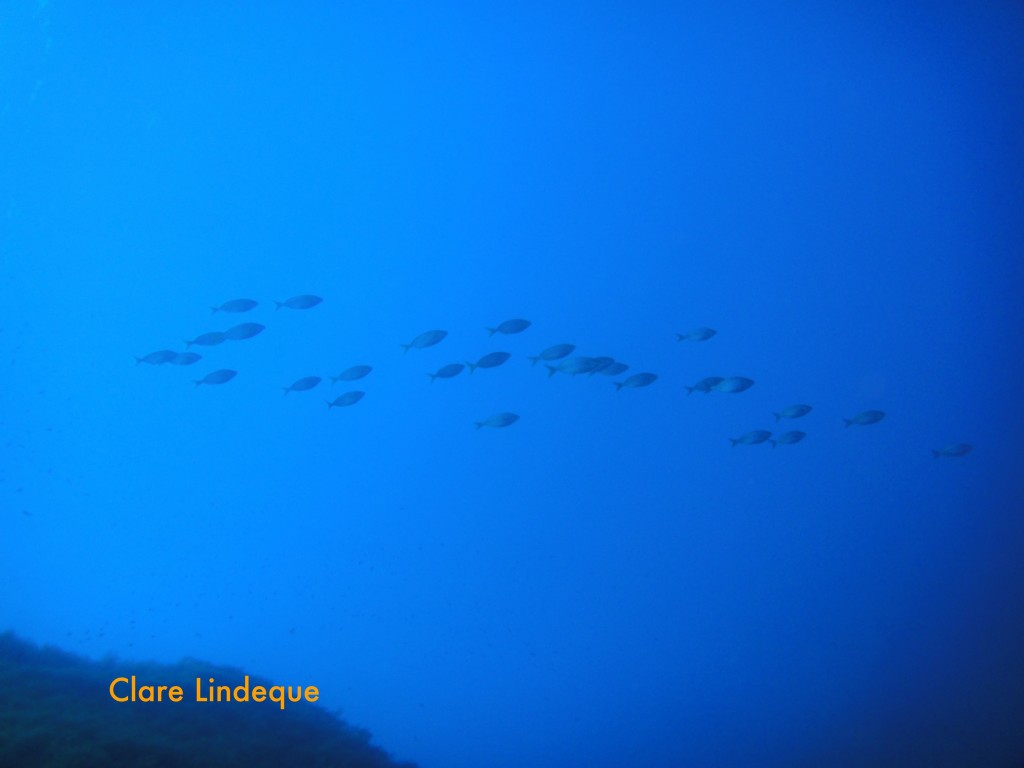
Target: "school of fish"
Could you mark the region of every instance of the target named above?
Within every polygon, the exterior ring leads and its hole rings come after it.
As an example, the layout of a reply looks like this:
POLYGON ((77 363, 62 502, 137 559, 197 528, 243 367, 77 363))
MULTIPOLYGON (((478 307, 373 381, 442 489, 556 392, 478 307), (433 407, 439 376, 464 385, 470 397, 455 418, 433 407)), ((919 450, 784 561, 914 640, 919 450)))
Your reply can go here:
MULTIPOLYGON (((630 366, 611 357, 575 355, 576 344, 556 343, 527 358, 533 367, 542 362, 549 378, 556 375, 621 377, 630 366)), ((244 341, 254 338, 266 329, 261 323, 247 322, 234 325, 223 331, 209 331, 184 341, 186 352, 162 349, 134 357, 136 364, 189 366, 201 362, 203 355, 190 349, 194 346, 213 347, 229 341, 244 341)), ((431 383, 456 377, 468 369, 469 374, 502 366, 513 357, 509 352, 496 350, 474 360, 454 361, 426 374, 431 383)), ((358 363, 332 376, 305 375, 282 387, 284 394, 308 392, 316 388, 327 378, 332 386, 338 383, 359 381, 372 374, 372 366, 358 363)), ((727 439, 733 447, 769 444, 773 447, 800 444, 808 434, 802 430, 789 430, 777 434, 767 429, 755 429, 727 439)), ((684 387, 687 393, 715 393, 738 394, 750 389, 756 381, 743 376, 710 376, 684 387)), ((448 337, 447 330, 433 329, 418 334, 399 346, 404 353, 434 347, 448 337)), ((660 378, 654 373, 643 370, 613 381, 616 391, 648 387, 660 378)), ((259 306, 259 302, 249 298, 235 298, 210 307, 212 315, 246 313, 259 306)), ((317 307, 324 299, 314 294, 304 294, 273 302, 275 308, 304 311, 317 307)), ((489 336, 519 334, 532 327, 531 320, 512 318, 485 328, 489 336)), ((883 421, 887 413, 877 409, 866 409, 843 419, 845 426, 867 427, 883 421)), ((475 428, 504 428, 517 422, 521 416, 512 412, 499 412, 474 421, 475 428)), ((223 385, 233 380, 239 372, 232 369, 216 369, 193 381, 195 387, 223 385)), ((328 410, 352 406, 364 399, 365 391, 352 389, 325 400, 328 410)), ((706 342, 717 335, 717 330, 707 327, 698 327, 675 334, 678 342, 695 343, 706 342)), ((810 404, 797 403, 782 408, 773 414, 775 422, 804 418, 814 409, 810 404)), ((969 443, 952 443, 930 451, 935 459, 964 457, 974 449, 969 443)))

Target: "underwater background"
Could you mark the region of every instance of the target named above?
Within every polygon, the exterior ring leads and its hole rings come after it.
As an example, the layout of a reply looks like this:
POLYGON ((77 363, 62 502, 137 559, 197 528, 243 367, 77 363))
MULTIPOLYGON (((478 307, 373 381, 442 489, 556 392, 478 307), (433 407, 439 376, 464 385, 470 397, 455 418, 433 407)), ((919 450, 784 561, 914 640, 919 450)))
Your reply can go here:
POLYGON ((367 731, 393 757, 429 768, 588 766, 1018 766, 1024 759, 1024 410, 1021 399, 1024 310, 1024 8, 1017 2, 637 3, 52 3, 0 5, 0 630, 91 659, 118 658, 121 670, 193 657, 286 684, 319 686, 322 705, 367 731), (559 343, 630 366, 615 377, 528 359, 559 343), (426 374, 502 351, 507 361, 433 381, 426 374), (243 323, 263 325, 251 338, 184 344, 243 323), (706 377, 752 379, 746 391, 692 391, 706 377), (135 361, 159 350, 202 355, 191 364, 135 361), (795 443, 759 441, 758 430, 807 434, 795 443), (210 310, 240 297, 259 302, 245 313, 210 310), (431 329, 448 332, 437 344, 401 348, 431 329), (330 380, 357 364, 373 368, 359 381, 330 380), (219 369, 238 372, 223 384, 193 384, 219 369), (643 371, 658 376, 648 386, 614 386, 643 371), (531 323, 517 333, 488 332, 512 318, 531 323), (274 304, 309 294, 323 301, 307 308, 274 304), (774 414, 799 403, 812 411, 776 421, 774 414), (348 391, 366 392, 357 402, 324 407, 348 391), (871 410, 886 414, 874 423, 843 423, 871 410))

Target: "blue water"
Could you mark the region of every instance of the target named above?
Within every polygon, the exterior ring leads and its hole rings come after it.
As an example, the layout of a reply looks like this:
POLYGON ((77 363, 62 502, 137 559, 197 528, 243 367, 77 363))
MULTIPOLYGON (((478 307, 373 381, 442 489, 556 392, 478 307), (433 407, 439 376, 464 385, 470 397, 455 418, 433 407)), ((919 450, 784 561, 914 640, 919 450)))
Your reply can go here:
POLYGON ((0 12, 0 628, 87 656, 172 661, 190 655, 291 684, 309 684, 395 756, 432 768, 587 766, 1010 766, 1024 761, 1024 482, 1021 463, 1024 198, 1024 12, 1018 3, 831 3, 769 8, 758 3, 87 4, 7 3, 0 12), (659 375, 650 387, 617 391, 608 376, 549 376, 526 358, 563 341, 659 375), (243 321, 266 325, 258 337, 207 348, 193 367, 134 365, 134 358, 243 321), (498 350, 513 355, 503 366, 432 383, 424 374, 498 350), (332 376, 357 363, 375 368, 365 380, 281 395, 300 376, 332 376), (708 375, 752 377, 748 392, 686 395, 685 387, 708 375), (730 445, 729 437, 783 427, 808 433, 799 445, 730 445), (430 328, 449 331, 440 345, 403 354, 400 345, 430 328), (246 296, 261 303, 246 315, 210 315, 209 306, 246 296), (324 298, 315 309, 275 311, 273 301, 308 292, 324 298), (524 333, 489 338, 486 327, 520 316, 533 322, 524 333), (474 429, 474 422, 508 410, 521 418, 504 429, 474 429), (843 419, 873 408, 887 413, 879 424, 844 428, 843 419), (771 413, 805 401, 811 414, 776 426, 771 413), (678 343, 674 335, 704 325, 718 332, 707 342, 678 343), (190 383, 220 367, 239 371, 221 387, 190 383), (933 459, 931 451, 956 442, 975 446, 965 457, 933 459), (353 407, 323 406, 349 388, 367 392, 353 407))

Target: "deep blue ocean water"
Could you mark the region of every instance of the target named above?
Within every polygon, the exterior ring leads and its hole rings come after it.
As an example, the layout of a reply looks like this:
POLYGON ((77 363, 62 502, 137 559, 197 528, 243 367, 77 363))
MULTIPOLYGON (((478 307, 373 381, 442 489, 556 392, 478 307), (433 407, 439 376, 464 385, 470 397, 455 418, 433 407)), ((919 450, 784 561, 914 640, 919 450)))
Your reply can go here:
POLYGON ((1024 759, 1024 410, 1021 399, 1024 310, 1024 10, 1019 3, 540 3, 186 4, 67 3, 6 3, 0 20, 0 628, 94 658, 212 660, 291 684, 318 684, 324 704, 373 733, 376 744, 425 768, 608 766, 1019 766, 1024 759), (558 342, 630 364, 622 377, 554 374, 526 358, 558 342), (267 326, 254 338, 203 348, 194 366, 134 364, 143 355, 246 321, 267 326), (431 383, 426 373, 498 350, 512 354, 504 365, 431 383), (374 367, 364 380, 281 394, 301 376, 333 376, 358 363, 374 367), (754 429, 806 431, 802 443, 730 446, 730 440, 754 429), (753 378, 745 393, 685 393, 706 376, 753 378), (211 314, 210 307, 243 296, 261 302, 246 314, 211 314), (401 346, 431 328, 449 332, 440 344, 403 353, 401 346), (324 299, 310 310, 274 309, 274 302, 308 293, 324 299), (532 321, 521 334, 488 336, 487 328, 514 317, 532 321), (195 387, 191 381, 220 368, 239 371, 227 384, 195 387), (776 424, 773 413, 799 402, 814 406, 807 416, 776 424), (707 325, 718 332, 705 342, 677 342, 676 334, 707 325), (644 389, 612 386, 640 370, 659 376, 644 389), (473 426, 501 411, 521 417, 504 429, 473 426), (367 393, 351 407, 324 407, 349 388, 367 393), (886 412, 878 424, 843 426, 866 409, 886 412), (964 442, 968 455, 935 459, 930 451, 964 442))

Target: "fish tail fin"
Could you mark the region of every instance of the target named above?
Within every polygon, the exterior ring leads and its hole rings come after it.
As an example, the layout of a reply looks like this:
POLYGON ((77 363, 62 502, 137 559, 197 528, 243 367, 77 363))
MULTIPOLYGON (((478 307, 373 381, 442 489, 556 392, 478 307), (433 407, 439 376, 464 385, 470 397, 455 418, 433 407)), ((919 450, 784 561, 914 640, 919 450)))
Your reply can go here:
POLYGON ((333 402, 325 400, 326 406, 327 404, 328 409, 330 409, 335 406, 334 405, 333 402))
POLYGON ((846 428, 852 425, 853 424, 853 420, 844 418, 843 420, 845 424, 846 428))
POLYGON ((437 377, 436 374, 430 373, 425 374, 430 378, 430 382, 433 383, 437 377))
POLYGON ((198 387, 202 384, 202 380, 193 380, 195 386, 198 387))
POLYGON ((497 331, 497 329, 488 327, 487 329, 489 333, 489 336, 493 336, 497 331))
POLYGON ((775 421, 778 422, 781 418, 780 414, 778 413, 774 413, 775 421))
POLYGON ((184 340, 185 346, 186 344, 186 349, 190 348, 190 346, 195 342, 188 340, 184 340))
POLYGON ((740 440, 736 439, 729 438, 732 447, 736 447, 738 445, 739 441, 740 440))
POLYGON ((683 334, 676 333, 676 337, 678 342, 682 342, 685 338, 683 334))
POLYGON ((337 383, 337 381, 342 377, 338 376, 332 376, 328 378, 330 378, 332 386, 337 383))
POLYGON ((210 307, 211 311, 211 314, 216 314, 219 310, 221 308, 217 307, 210 307))
POLYGON ((482 428, 484 424, 484 422, 480 421, 476 421, 475 423, 474 421, 475 427, 478 430, 482 428))
POLYGON ((693 387, 688 386, 686 387, 685 387, 687 391, 687 395, 690 395, 696 389, 693 387))
POLYGON ((938 459, 941 455, 940 451, 936 450, 931 450, 934 459, 938 459))
POLYGON ((136 365, 138 365, 142 363, 143 362, 142 358, 141 358, 137 356, 133 356, 136 362, 136 365))
POLYGON ((408 352, 411 346, 410 344, 400 344, 400 346, 403 350, 404 354, 408 352))
POLYGON ((284 302, 281 302, 274 300, 275 307, 275 311, 278 310, 284 306, 284 302))
POLYGON ((290 387, 282 387, 285 397, 289 392, 290 390, 290 387))
POLYGON ((621 390, 623 388, 624 384, 620 382, 614 382, 617 391, 621 390))
POLYGON ((549 365, 546 364, 545 366, 548 370, 548 376, 549 378, 554 375, 557 371, 557 369, 555 366, 549 365))
POLYGON ((771 444, 773 449, 776 447, 777 441, 772 439, 768 440, 771 444))
POLYGON ((466 364, 467 366, 470 370, 470 374, 474 374, 476 367, 477 369, 477 364, 474 364, 467 361, 466 364))
POLYGON ((531 365, 535 366, 539 359, 540 359, 539 356, 528 356, 528 358, 531 362, 531 365))

